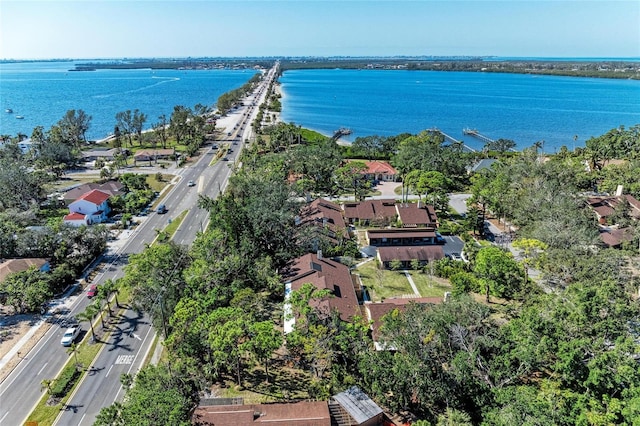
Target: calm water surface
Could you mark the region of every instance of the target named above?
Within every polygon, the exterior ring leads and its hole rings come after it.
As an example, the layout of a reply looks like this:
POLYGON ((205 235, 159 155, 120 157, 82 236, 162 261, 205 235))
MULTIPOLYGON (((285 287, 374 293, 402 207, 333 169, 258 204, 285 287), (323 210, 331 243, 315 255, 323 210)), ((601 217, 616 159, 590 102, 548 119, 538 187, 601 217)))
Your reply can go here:
POLYGON ((574 146, 583 146, 586 139, 606 133, 610 129, 623 125, 627 127, 640 123, 640 81, 486 73, 378 70, 300 70, 286 71, 280 79, 284 93, 283 102, 283 119, 328 134, 341 127, 348 127, 354 132, 347 140, 369 135, 394 135, 404 132, 417 133, 425 129, 436 127, 475 148, 482 148, 484 142, 462 134, 463 128, 473 128, 492 139, 507 138, 516 141, 519 148, 527 147, 540 140, 545 140, 545 151, 552 152, 565 144, 570 150, 574 144, 574 135, 579 136, 574 146))
POLYGON ((88 139, 101 139, 114 131, 116 112, 138 109, 148 117, 145 127, 150 128, 162 113, 169 117, 176 104, 191 108, 198 104, 213 106, 221 94, 241 86, 253 75, 254 71, 230 70, 100 70, 88 72, 70 72, 74 67, 74 62, 36 62, 32 63, 0 64, 0 134, 15 135, 20 132, 30 136, 35 126, 42 125, 47 130, 61 119, 69 109, 82 110, 93 117, 87 135, 88 139), (4 111, 9 107, 14 111, 11 115, 4 111), (15 118, 24 115, 24 120, 15 118))

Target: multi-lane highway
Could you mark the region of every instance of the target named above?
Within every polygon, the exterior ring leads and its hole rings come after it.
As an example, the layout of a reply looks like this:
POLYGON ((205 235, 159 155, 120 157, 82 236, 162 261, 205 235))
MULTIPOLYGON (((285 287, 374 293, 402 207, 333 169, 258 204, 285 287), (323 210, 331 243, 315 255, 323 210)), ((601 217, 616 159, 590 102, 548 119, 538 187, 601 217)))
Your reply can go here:
MULTIPOLYGON (((129 255, 140 252, 155 238, 157 229, 161 229, 182 212, 188 211, 174 237, 178 244, 191 245, 198 233, 206 228, 209 214, 196 206, 200 194, 214 198, 225 188, 242 149, 245 140, 250 139, 251 123, 257 113, 257 105, 264 101, 266 89, 276 76, 275 67, 268 72, 260 85, 245 101, 245 106, 236 112, 237 120, 230 136, 218 145, 229 144, 233 151, 226 156, 229 161, 218 161, 210 165, 216 153, 210 149, 206 150, 195 164, 180 171, 180 178, 162 200, 169 212, 162 215, 154 213, 145 218, 117 252, 107 253, 105 258, 111 262, 95 280, 99 283, 122 276, 122 269, 129 255), (188 180, 192 180, 197 184, 188 187, 188 180)), ((107 335, 108 339, 104 346, 56 421, 59 425, 91 425, 101 408, 121 399, 124 393, 119 380, 122 373, 136 373, 141 367, 151 346, 155 333, 148 318, 128 309, 122 316, 122 321, 107 335)), ((0 384, 0 425, 22 425, 43 393, 41 386, 42 380, 54 378, 70 357, 65 348, 61 346, 60 339, 67 326, 55 324, 23 359, 7 378, 0 384)), ((89 302, 84 294, 78 294, 65 301, 62 315, 71 318, 83 311, 89 302)), ((83 324, 83 333, 77 341, 89 333, 87 324, 83 324)))

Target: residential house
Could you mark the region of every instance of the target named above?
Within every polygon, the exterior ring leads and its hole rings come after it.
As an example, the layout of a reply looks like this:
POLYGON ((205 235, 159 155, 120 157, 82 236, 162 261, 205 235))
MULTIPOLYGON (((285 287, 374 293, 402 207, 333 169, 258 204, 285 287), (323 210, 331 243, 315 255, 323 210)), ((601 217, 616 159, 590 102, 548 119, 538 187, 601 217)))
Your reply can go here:
POLYGON ((428 304, 438 304, 443 302, 444 298, 430 298, 417 297, 413 298, 388 298, 381 302, 375 303, 369 302, 365 302, 364 306, 364 310, 368 320, 370 321, 375 350, 383 350, 390 349, 388 346, 380 342, 380 328, 383 323, 382 318, 387 314, 395 310, 404 312, 411 303, 423 305, 428 304))
MULTIPOLYGON (((352 317, 361 313, 355 290, 355 277, 352 276, 348 267, 336 261, 323 257, 321 250, 317 254, 309 253, 294 260, 285 270, 282 275, 285 286, 285 313, 287 317, 292 310, 286 301, 292 291, 299 290, 305 283, 312 283, 317 289, 331 291, 331 296, 319 301, 313 302, 320 312, 325 315, 330 315, 333 310, 338 311, 342 320, 347 321, 352 317)), ((285 318, 284 330, 286 334, 292 331, 295 323, 295 318, 285 318)))
POLYGON ((395 222, 397 218, 396 201, 393 199, 371 199, 358 202, 347 202, 343 203, 344 217, 349 224, 353 224, 377 226, 386 226, 395 222))
POLYGON ((367 161, 365 162, 367 169, 365 173, 365 177, 369 180, 374 181, 395 182, 398 178, 398 174, 397 170, 386 161, 379 161, 367 161))
POLYGON ((320 198, 302 207, 300 214, 296 219, 296 224, 302 226, 307 226, 312 225, 317 227, 322 230, 322 234, 329 238, 332 242, 337 243, 338 239, 343 238, 348 238, 348 234, 346 224, 343 215, 342 208, 337 204, 327 200, 320 198))
POLYGON ((137 151, 134 155, 134 159, 136 162, 141 161, 152 161, 160 159, 168 159, 175 155, 176 153, 174 149, 154 149, 152 150, 143 150, 137 151))
POLYGON ((494 163, 498 162, 498 160, 496 159, 491 159, 487 158, 489 159, 482 159, 478 161, 471 166, 467 168, 467 173, 470 174, 476 173, 486 169, 487 170, 491 169, 494 163))
POLYGON ((417 260, 421 265, 425 265, 430 262, 444 258, 444 252, 441 245, 425 245, 423 246, 403 246, 379 247, 377 251, 377 257, 381 265, 385 268, 391 268, 393 261, 401 261, 401 269, 411 268, 413 260, 417 260))
POLYGON ((62 197, 66 205, 68 205, 83 195, 93 190, 98 190, 111 196, 124 194, 123 184, 115 180, 111 180, 103 183, 88 183, 80 185, 64 193, 62 197))
POLYGON ((604 245, 610 248, 621 248, 623 243, 633 241, 633 233, 632 228, 626 227, 624 228, 604 228, 600 230, 600 239, 604 245))
POLYGON ((43 272, 47 272, 50 271, 50 265, 48 260, 43 258, 24 258, 20 259, 9 259, 0 263, 0 282, 2 282, 11 274, 19 272, 27 271, 29 268, 34 267, 43 272))
POLYGON ((84 194, 69 205, 70 214, 64 216, 64 222, 72 226, 90 225, 96 223, 100 223, 106 220, 110 210, 107 201, 110 195, 99 190, 94 189, 84 194))
POLYGON ((113 148, 111 149, 97 149, 85 151, 84 150, 82 154, 83 160, 87 162, 94 161, 100 158, 106 161, 114 161, 116 154, 121 150, 117 148, 113 148))

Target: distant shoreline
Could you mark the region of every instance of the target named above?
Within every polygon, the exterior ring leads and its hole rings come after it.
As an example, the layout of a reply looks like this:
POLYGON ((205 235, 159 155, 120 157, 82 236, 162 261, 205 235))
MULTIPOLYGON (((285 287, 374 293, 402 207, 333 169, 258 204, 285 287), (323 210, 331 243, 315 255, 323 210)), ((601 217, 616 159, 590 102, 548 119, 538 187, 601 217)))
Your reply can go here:
POLYGON ((0 64, 39 62, 74 62, 75 67, 68 71, 93 71, 101 69, 165 69, 188 70, 236 69, 269 68, 275 60, 280 60, 282 71, 301 69, 331 69, 335 68, 368 70, 372 69, 395 70, 461 71, 474 72, 531 74, 576 77, 640 80, 640 58, 554 58, 479 56, 428 56, 412 57, 399 56, 395 57, 299 57, 280 59, 275 57, 251 58, 150 58, 124 59, 94 59, 76 60, 72 59, 48 60, 0 60, 0 64))

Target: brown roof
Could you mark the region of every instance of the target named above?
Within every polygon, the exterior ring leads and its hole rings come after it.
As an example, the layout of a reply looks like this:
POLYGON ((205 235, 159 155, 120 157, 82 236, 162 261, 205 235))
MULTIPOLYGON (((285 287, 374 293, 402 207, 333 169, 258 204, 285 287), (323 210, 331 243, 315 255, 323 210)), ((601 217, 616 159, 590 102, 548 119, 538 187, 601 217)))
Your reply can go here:
POLYGON ((34 266, 39 269, 49 261, 43 258, 24 258, 22 259, 10 259, 0 263, 0 282, 4 281, 4 280, 9 274, 26 271, 32 266, 34 266))
POLYGON ((378 256, 381 262, 389 262, 395 260, 399 260, 405 262, 411 261, 415 259, 422 261, 438 260, 444 258, 444 253, 442 247, 438 245, 428 245, 424 246, 403 246, 381 247, 378 248, 378 256))
POLYGON ((134 158, 145 157, 151 157, 149 158, 164 156, 170 156, 174 154, 175 153, 174 149, 155 149, 153 150, 141 150, 137 151, 134 155, 134 158))
POLYGON ((72 221, 83 220, 85 219, 85 215, 80 213, 75 212, 71 212, 63 217, 63 220, 66 221, 72 221))
POLYGON ((612 229, 606 230, 600 233, 600 237, 604 244, 610 247, 616 247, 623 243, 621 242, 629 241, 633 240, 633 233, 631 228, 621 228, 617 229, 612 229))
POLYGON ((394 199, 382 199, 378 200, 366 200, 355 203, 344 203, 344 214, 347 219, 368 220, 394 220, 397 214, 394 199))
POLYGON ((322 300, 317 306, 322 310, 326 310, 327 314, 334 309, 339 311, 342 320, 346 320, 359 313, 359 306, 353 285, 351 274, 347 266, 327 258, 318 259, 316 254, 311 253, 295 259, 283 274, 284 281, 291 284, 291 290, 299 290, 303 284, 310 283, 319 289, 329 289, 334 296, 322 300))
POLYGON ((364 306, 369 320, 372 321, 371 325, 373 340, 377 341, 379 337, 380 327, 382 324, 382 317, 395 309, 397 309, 402 312, 406 310, 407 306, 411 303, 422 304, 438 304, 443 302, 443 298, 389 298, 380 303, 365 303, 364 306))
POLYGON ((433 206, 423 204, 419 202, 420 203, 400 203, 396 204, 396 208, 400 220, 403 226, 410 227, 430 226, 437 227, 437 217, 433 206))
POLYGON ((597 213, 600 218, 606 218, 614 213, 617 205, 621 202, 623 198, 626 199, 629 204, 630 210, 629 212, 631 216, 640 219, 640 202, 636 198, 629 194, 625 194, 621 196, 589 197, 587 200, 587 204, 597 213))
POLYGON ((265 423, 279 425, 306 426, 330 426, 331 422, 327 401, 305 401, 288 404, 260 404, 229 406, 201 406, 197 407, 192 418, 192 424, 203 426, 234 426, 265 423))
POLYGON ((342 234, 346 237, 346 224, 343 217, 341 207, 337 204, 327 200, 320 198, 302 207, 300 214, 300 224, 314 224, 321 227, 325 226, 331 230, 336 235, 342 234))
POLYGON ((84 194, 92 190, 96 189, 101 191, 110 195, 117 195, 122 193, 122 189, 123 187, 122 183, 115 181, 108 181, 102 184, 94 183, 89 183, 81 185, 65 193, 62 197, 66 200, 75 200, 84 194))
POLYGON ((374 238, 421 238, 430 237, 435 238, 436 234, 432 228, 417 228, 413 229, 399 228, 393 228, 389 229, 371 229, 367 230, 367 236, 369 239, 374 238))

